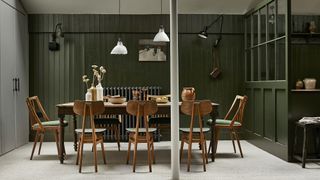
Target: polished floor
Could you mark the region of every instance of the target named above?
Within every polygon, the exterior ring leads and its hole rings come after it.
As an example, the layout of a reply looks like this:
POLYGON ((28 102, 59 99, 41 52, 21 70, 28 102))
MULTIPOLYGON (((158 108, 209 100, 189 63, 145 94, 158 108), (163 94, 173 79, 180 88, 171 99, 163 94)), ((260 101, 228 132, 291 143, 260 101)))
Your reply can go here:
MULTIPOLYGON (((94 173, 94 169, 90 144, 85 146, 86 150, 84 157, 83 174, 78 173, 78 166, 75 165, 76 152, 73 152, 73 143, 66 143, 67 159, 63 165, 59 163, 56 154, 55 143, 44 143, 42 149, 41 155, 35 155, 32 161, 29 160, 32 144, 32 142, 19 148, 0 157, 0 179, 6 180, 17 179, 73 179, 77 180, 84 179, 145 179, 153 180, 158 179, 170 179, 171 172, 170 169, 170 142, 155 143, 156 164, 152 166, 154 171, 149 174, 147 165, 146 152, 146 145, 142 144, 138 146, 139 151, 137 159, 137 165, 136 173, 132 173, 132 166, 125 164, 127 144, 122 142, 120 153, 116 149, 116 144, 112 143, 105 143, 106 154, 107 158, 107 165, 103 165, 100 150, 98 153, 99 160, 98 173, 94 173)), ((302 169, 300 164, 286 162, 256 147, 245 141, 242 141, 244 156, 242 159, 238 154, 232 154, 233 149, 230 141, 220 141, 216 161, 207 165, 207 172, 203 172, 200 155, 200 151, 196 149, 198 145, 194 145, 193 158, 191 172, 186 172, 186 151, 183 153, 184 157, 181 164, 181 179, 229 179, 245 180, 252 179, 257 180, 264 179, 269 180, 280 179, 278 180, 287 179, 293 180, 312 179, 319 180, 320 176, 320 164, 308 163, 306 169, 302 169)))

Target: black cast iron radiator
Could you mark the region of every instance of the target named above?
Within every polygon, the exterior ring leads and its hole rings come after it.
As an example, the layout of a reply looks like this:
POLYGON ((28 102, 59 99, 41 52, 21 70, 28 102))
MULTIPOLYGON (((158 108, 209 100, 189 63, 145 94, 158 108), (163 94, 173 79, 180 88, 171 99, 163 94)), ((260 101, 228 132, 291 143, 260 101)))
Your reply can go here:
MULTIPOLYGON (((160 93, 161 87, 157 86, 149 86, 147 87, 108 87, 104 88, 104 95, 111 95, 111 96, 115 95, 119 95, 125 97, 126 97, 127 101, 132 100, 133 98, 132 91, 134 90, 138 90, 142 91, 143 89, 147 89, 147 94, 152 95, 160 95, 160 93)), ((135 120, 133 116, 128 115, 124 115, 122 119, 122 123, 120 125, 120 135, 121 141, 128 141, 128 135, 126 131, 126 128, 130 128, 135 127, 135 120)), ((114 138, 111 134, 110 132, 106 132, 106 139, 107 141, 111 141, 115 139, 114 138)), ((140 99, 143 99, 143 93, 140 94, 140 99)), ((154 138, 156 139, 160 138, 158 137, 154 138)), ((158 136, 158 133, 155 135, 158 136)))

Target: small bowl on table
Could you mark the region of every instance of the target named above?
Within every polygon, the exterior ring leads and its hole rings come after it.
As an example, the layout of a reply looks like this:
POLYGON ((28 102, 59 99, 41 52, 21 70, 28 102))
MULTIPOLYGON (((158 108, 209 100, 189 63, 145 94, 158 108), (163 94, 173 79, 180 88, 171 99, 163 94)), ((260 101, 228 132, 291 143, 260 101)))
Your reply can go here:
POLYGON ((153 99, 158 103, 168 103, 169 101, 168 97, 164 96, 160 96, 153 99))
POLYGON ((126 98, 125 97, 117 96, 111 96, 109 97, 108 98, 108 102, 112 103, 113 104, 121 104, 125 102, 126 102, 126 98))

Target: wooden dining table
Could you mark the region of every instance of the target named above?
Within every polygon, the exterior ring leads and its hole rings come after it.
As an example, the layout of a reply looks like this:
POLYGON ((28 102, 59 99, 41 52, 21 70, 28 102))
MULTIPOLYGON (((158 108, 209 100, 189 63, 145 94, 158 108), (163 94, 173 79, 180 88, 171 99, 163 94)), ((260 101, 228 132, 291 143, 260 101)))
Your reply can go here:
MULTIPOLYGON (((67 103, 57 104, 56 106, 58 110, 58 115, 60 123, 59 144, 59 159, 61 164, 63 164, 65 158, 64 133, 64 128, 66 125, 64 124, 65 116, 69 115, 73 116, 73 124, 74 130, 78 127, 77 126, 77 119, 75 114, 73 110, 74 103, 73 102, 69 102, 67 103)), ((128 115, 126 109, 127 104, 126 102, 121 104, 113 104, 109 102, 104 102, 105 110, 103 114, 110 115, 128 115)), ((170 114, 170 111, 171 103, 169 102, 165 103, 158 103, 158 109, 157 114, 170 114)), ((215 103, 212 103, 213 110, 210 114, 210 115, 214 123, 218 113, 218 108, 219 104, 215 103)), ((215 139, 213 131, 214 130, 215 122, 211 127, 211 141, 214 143, 211 143, 211 149, 215 149, 215 145, 214 141, 215 139)), ((77 135, 74 131, 74 149, 76 152, 77 148, 77 135)), ((212 161, 214 161, 214 153, 212 153, 211 156, 212 161)), ((180 101, 179 106, 182 105, 180 101)))

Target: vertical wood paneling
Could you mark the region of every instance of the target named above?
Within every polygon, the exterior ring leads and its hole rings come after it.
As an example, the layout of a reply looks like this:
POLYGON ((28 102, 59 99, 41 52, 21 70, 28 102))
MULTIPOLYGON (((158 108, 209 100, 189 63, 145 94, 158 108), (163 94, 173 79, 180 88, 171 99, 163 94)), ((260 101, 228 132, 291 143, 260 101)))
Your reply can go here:
POLYGON ((284 113, 282 112, 288 112, 287 107, 287 95, 285 90, 276 90, 276 98, 277 96, 276 103, 276 116, 277 122, 276 126, 277 136, 277 142, 282 143, 280 144, 287 145, 288 143, 288 133, 287 135, 288 130, 288 126, 287 115, 284 113))
MULTIPOLYGON (((118 28, 118 15, 30 15, 29 28, 30 41, 30 66, 33 70, 31 81, 32 86, 30 94, 39 95, 51 119, 57 118, 55 104, 84 98, 85 87, 81 79, 82 75, 87 74, 92 79, 91 64, 104 65, 107 69, 107 73, 103 82, 103 86, 162 86, 162 94, 169 93, 169 74, 169 44, 167 48, 167 62, 138 62, 138 39, 152 39, 157 32, 160 24, 164 24, 167 32, 169 32, 169 15, 139 15, 135 16, 127 15, 121 15, 120 29, 118 28), (60 51, 54 52, 48 50, 48 43, 51 39, 50 33, 57 22, 62 22, 65 35, 64 39, 58 39, 60 46, 60 51), (110 55, 111 49, 116 45, 118 37, 121 37, 129 52, 127 56, 118 56, 110 55), (117 32, 126 32, 121 34, 117 32)), ((243 40, 242 29, 231 23, 241 24, 243 16, 232 16, 225 19, 224 26, 224 32, 237 34, 224 35, 220 46, 222 75, 217 79, 210 79, 209 74, 212 70, 212 53, 211 48, 218 35, 210 34, 207 40, 199 39, 196 33, 202 30, 203 26, 208 24, 218 16, 214 15, 179 15, 179 20, 180 33, 179 37, 180 87, 195 86, 198 99, 210 99, 221 104, 219 108, 220 115, 224 116, 231 104, 236 94, 242 94, 243 70, 243 40)), ((66 135, 67 140, 72 140, 72 127, 70 122, 66 135)), ((213 26, 212 32, 219 32, 213 26)))
POLYGON ((275 104, 275 96, 272 89, 265 89, 264 92, 264 105, 265 109, 264 114, 264 131, 265 137, 272 140, 276 140, 275 137, 276 126, 275 125, 275 108, 274 110, 275 104))
POLYGON ((254 104, 254 127, 255 133, 261 136, 264 136, 263 129, 264 131, 264 120, 263 113, 264 109, 263 100, 263 93, 261 89, 254 89, 254 100, 253 98, 254 104))

